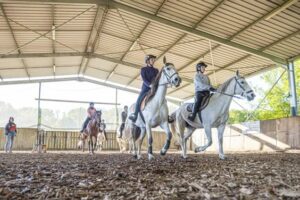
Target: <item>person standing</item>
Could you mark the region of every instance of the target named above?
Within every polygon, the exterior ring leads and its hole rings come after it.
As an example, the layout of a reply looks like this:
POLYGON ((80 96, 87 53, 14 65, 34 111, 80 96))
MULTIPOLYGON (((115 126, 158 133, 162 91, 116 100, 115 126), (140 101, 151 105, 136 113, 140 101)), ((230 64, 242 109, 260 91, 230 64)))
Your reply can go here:
POLYGON ((106 126, 105 120, 103 119, 102 118, 100 127, 103 132, 105 139, 106 141, 107 139, 106 126))
POLYGON ((128 106, 126 105, 125 104, 124 109, 121 114, 121 118, 122 122, 119 130, 120 133, 118 137, 121 138, 122 138, 124 127, 125 129, 125 123, 128 113, 128 106))
POLYGON ((12 153, 12 150, 14 138, 16 135, 17 131, 17 127, 15 123, 14 124, 14 119, 15 118, 11 117, 9 118, 9 122, 6 124, 5 129, 6 142, 4 148, 5 152, 8 153, 12 153))

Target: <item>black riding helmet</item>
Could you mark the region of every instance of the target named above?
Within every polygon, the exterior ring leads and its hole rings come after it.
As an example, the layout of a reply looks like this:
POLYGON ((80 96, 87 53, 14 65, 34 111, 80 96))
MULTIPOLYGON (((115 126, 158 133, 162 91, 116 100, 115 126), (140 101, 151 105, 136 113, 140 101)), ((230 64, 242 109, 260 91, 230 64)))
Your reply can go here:
POLYGON ((207 66, 208 65, 203 62, 200 62, 196 64, 196 70, 199 71, 200 71, 201 67, 203 67, 203 65, 206 69, 207 66))
POLYGON ((152 58, 156 59, 156 56, 152 55, 153 54, 149 54, 145 56, 145 63, 147 63, 147 61, 148 61, 152 58))

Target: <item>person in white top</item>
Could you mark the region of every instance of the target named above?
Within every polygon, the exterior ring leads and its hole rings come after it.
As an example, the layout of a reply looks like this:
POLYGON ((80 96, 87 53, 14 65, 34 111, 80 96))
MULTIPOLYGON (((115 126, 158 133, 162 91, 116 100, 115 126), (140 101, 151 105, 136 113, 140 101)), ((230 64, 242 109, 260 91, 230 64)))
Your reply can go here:
POLYGON ((199 111, 203 97, 204 97, 210 94, 210 91, 216 91, 216 89, 215 88, 211 86, 210 81, 208 76, 204 74, 207 66, 204 62, 199 62, 198 64, 197 62, 196 68, 197 72, 194 79, 195 91, 195 101, 192 112, 188 118, 190 121, 194 121, 195 118, 197 113, 199 113, 199 111))

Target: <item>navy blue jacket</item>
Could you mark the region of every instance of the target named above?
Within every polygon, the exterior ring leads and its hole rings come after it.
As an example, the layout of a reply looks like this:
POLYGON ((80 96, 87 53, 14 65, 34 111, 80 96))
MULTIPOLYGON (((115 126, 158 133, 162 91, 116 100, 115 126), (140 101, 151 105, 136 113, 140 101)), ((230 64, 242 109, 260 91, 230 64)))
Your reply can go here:
POLYGON ((159 72, 159 70, 153 67, 146 66, 141 69, 141 75, 143 82, 142 88, 142 92, 146 92, 150 90, 150 86, 152 82, 155 78, 159 72))

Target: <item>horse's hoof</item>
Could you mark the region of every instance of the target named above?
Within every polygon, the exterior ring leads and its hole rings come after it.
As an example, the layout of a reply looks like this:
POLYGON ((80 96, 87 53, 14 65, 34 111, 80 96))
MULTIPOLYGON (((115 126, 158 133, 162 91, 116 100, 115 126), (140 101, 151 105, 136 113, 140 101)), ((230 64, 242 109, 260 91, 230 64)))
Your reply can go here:
POLYGON ((204 150, 200 148, 195 148, 194 151, 196 153, 202 152, 204 150))
POLYGON ((184 159, 187 159, 189 157, 186 155, 182 155, 180 156, 184 159))
POLYGON ((227 160, 227 156, 226 158, 225 155, 219 155, 219 159, 222 160, 227 160))
POLYGON ((154 158, 153 154, 148 154, 148 160, 150 161, 154 159, 154 158))
POLYGON ((161 150, 160 153, 160 155, 164 156, 164 154, 165 156, 167 151, 166 150, 161 150))
POLYGON ((136 159, 138 159, 138 155, 136 155, 132 156, 136 159))

